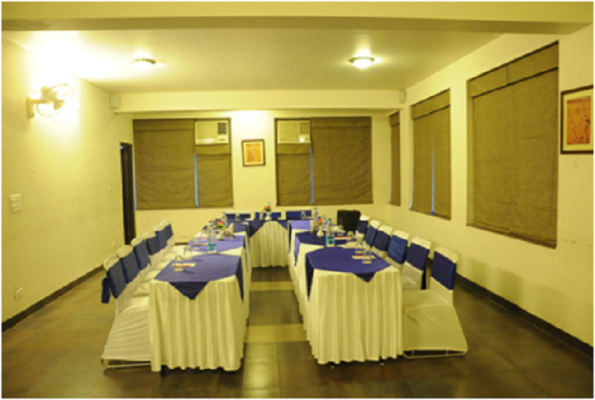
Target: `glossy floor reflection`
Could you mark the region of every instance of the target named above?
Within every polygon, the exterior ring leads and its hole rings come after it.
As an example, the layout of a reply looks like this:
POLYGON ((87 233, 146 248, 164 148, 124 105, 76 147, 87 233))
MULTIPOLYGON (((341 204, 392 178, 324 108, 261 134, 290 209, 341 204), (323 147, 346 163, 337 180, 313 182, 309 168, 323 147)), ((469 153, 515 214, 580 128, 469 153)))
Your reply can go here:
POLYGON ((469 344, 469 353, 463 357, 408 361, 403 359, 389 360, 383 365, 377 362, 343 363, 334 368, 317 364, 305 339, 297 303, 287 270, 283 268, 262 268, 254 270, 251 294, 251 311, 242 368, 238 372, 187 370, 172 370, 165 376, 151 372, 149 367, 104 371, 99 360, 114 316, 114 305, 100 304, 100 290, 103 274, 98 274, 10 329, 3 332, 2 361, 2 397, 100 397, 195 397, 318 398, 351 397, 356 398, 373 397, 593 397, 593 360, 583 355, 483 296, 462 286, 455 289, 455 304, 469 344))

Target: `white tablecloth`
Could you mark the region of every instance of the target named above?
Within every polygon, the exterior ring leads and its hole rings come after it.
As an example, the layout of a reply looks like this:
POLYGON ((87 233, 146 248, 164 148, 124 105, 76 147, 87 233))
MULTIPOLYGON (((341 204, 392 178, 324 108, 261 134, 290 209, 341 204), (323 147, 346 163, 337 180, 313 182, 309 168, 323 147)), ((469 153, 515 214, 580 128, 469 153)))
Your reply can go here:
POLYGON ((381 358, 394 358, 403 354, 402 345, 402 328, 403 324, 402 309, 401 273, 397 268, 390 266, 376 274, 370 282, 366 282, 354 274, 348 273, 315 270, 309 299, 307 293, 305 263, 305 257, 310 252, 323 248, 323 246, 301 243, 295 267, 292 276, 303 320, 307 338, 312 346, 313 355, 321 365, 329 362, 377 360, 381 358))
POLYGON ((288 260, 287 256, 288 250, 288 230, 276 221, 267 221, 257 230, 255 234, 250 237, 250 259, 252 267, 288 266, 288 260))
POLYGON ((240 369, 249 307, 249 289, 251 279, 244 249, 234 249, 220 254, 232 254, 241 255, 244 281, 244 301, 242 301, 236 276, 209 282, 193 301, 182 294, 167 282, 152 280, 150 284, 149 297, 149 326, 151 345, 151 367, 153 371, 159 371, 162 365, 172 368, 190 368, 213 369, 220 367, 227 371, 240 369))
POLYGON ((307 306, 306 329, 313 353, 319 364, 324 364, 329 362, 377 360, 381 358, 395 358, 402 353, 401 329, 402 325, 400 271, 393 267, 389 267, 377 273, 371 281, 367 282, 353 274, 318 270, 314 271, 313 282, 307 306))

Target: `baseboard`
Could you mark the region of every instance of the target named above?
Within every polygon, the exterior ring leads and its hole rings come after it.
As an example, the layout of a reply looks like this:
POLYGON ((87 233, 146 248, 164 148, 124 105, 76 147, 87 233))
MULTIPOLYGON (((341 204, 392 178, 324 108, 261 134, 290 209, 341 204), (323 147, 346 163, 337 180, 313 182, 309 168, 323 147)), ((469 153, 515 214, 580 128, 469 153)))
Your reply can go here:
POLYGON ((458 274, 456 278, 457 283, 482 294, 514 313, 522 317, 546 332, 550 334, 575 349, 593 359, 593 348, 592 346, 565 332, 546 321, 530 313, 513 303, 470 280, 458 274))
POLYGON ((103 270, 103 266, 99 266, 53 293, 19 313, 3 322, 2 323, 2 332, 14 326, 19 322, 58 298, 102 270, 103 270))

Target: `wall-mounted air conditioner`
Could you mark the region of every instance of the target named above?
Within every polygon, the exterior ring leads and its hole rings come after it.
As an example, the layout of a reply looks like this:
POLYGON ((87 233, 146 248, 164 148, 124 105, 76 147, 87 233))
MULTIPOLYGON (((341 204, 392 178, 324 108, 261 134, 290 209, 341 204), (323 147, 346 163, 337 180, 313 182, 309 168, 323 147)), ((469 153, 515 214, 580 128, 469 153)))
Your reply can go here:
POLYGON ((195 120, 195 145, 225 144, 229 144, 229 124, 227 120, 195 120))
POLYGON ((310 143, 310 120, 277 120, 277 144, 303 144, 310 143))

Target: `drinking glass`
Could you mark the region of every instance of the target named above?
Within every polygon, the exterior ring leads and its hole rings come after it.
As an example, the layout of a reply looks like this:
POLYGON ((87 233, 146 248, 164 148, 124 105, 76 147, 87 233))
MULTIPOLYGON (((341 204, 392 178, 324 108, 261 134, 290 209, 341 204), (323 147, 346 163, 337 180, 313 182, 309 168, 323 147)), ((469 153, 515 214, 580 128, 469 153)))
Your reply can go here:
POLYGON ((355 253, 359 255, 362 255, 364 252, 363 242, 363 238, 356 238, 356 242, 355 253))
POLYGON ((192 259, 192 251, 190 246, 185 246, 183 250, 183 257, 185 260, 189 260, 192 259))
POLYGON ((365 264, 371 264, 372 262, 372 252, 371 247, 368 247, 364 248, 364 258, 363 256, 362 263, 365 264))

